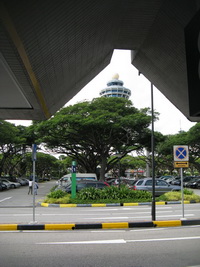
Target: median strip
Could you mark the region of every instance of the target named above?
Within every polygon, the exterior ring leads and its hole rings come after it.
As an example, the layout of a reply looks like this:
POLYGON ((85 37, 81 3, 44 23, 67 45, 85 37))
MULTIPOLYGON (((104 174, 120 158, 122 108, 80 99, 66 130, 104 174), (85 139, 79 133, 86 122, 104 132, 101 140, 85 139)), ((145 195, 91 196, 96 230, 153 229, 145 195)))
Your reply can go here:
MULTIPOLYGON (((106 203, 108 204, 103 203, 87 204, 52 204, 40 202, 38 202, 38 205, 44 207, 58 207, 63 208, 80 207, 103 207, 120 206, 133 206, 148 205, 152 205, 152 202, 145 202, 121 203, 106 203)), ((167 205, 176 204, 180 204, 183 202, 179 201, 161 201, 154 204, 159 205, 167 205)), ((198 203, 200 202, 190 201, 184 201, 184 204, 191 204, 198 203)))
POLYGON ((112 222, 106 223, 108 222, 102 223, 87 223, 83 224, 79 223, 75 224, 71 223, 62 224, 64 223, 50 224, 0 224, 0 231, 20 231, 41 230, 46 230, 50 231, 52 230, 56 231, 67 230, 77 230, 108 229, 121 229, 134 228, 138 228, 145 227, 143 228, 152 227, 172 227, 183 226, 196 225, 200 225, 200 219, 195 219, 193 220, 176 220, 160 221, 156 221, 134 222, 112 222))

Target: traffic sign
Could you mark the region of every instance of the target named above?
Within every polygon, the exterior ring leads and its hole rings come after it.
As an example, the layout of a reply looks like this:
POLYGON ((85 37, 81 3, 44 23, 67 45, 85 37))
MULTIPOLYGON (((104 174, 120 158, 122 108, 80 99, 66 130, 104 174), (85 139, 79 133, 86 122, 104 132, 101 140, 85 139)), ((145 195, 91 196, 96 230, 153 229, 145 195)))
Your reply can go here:
POLYGON ((33 144, 32 147, 32 161, 36 161, 37 145, 35 144, 33 144))
POLYGON ((72 166, 72 173, 76 173, 76 166, 72 166))
POLYGON ((189 162, 187 161, 188 162, 183 162, 178 161, 174 162, 174 167, 177 168, 188 168, 189 166, 189 162))
POLYGON ((174 147, 174 160, 175 162, 180 161, 178 162, 184 161, 182 162, 189 161, 189 157, 188 146, 182 145, 177 145, 175 146, 174 147))

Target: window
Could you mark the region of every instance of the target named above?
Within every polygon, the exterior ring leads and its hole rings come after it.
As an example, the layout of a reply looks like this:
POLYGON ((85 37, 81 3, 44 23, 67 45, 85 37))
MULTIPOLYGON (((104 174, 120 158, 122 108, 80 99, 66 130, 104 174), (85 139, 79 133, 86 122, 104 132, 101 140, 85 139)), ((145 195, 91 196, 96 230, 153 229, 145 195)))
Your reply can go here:
POLYGON ((152 180, 147 180, 145 184, 147 186, 152 186, 152 180))
POLYGON ((169 185, 165 182, 160 180, 157 180, 156 183, 157 186, 167 186, 169 185))
POLYGON ((138 181, 137 185, 142 185, 143 181, 141 180, 139 181, 138 181))

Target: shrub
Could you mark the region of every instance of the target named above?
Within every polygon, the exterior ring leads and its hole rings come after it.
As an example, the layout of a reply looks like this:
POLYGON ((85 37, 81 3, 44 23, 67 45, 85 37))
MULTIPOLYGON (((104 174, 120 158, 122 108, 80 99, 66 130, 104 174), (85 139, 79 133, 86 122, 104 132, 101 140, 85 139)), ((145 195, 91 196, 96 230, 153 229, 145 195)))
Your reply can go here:
POLYGON ((184 195, 193 195, 195 193, 191 190, 186 188, 184 188, 183 193, 184 191, 184 195))
POLYGON ((52 187, 50 191, 51 192, 53 192, 57 187, 57 185, 56 185, 52 187))
POLYGON ((50 192, 47 196, 47 198, 53 198, 57 199, 62 198, 67 195, 67 193, 59 189, 60 190, 50 192))
POLYGON ((119 188, 114 186, 108 187, 102 188, 104 189, 86 188, 81 190, 77 195, 77 199, 82 200, 92 200, 97 201, 102 203, 106 200, 112 200, 112 204, 114 202, 122 202, 122 200, 128 202, 135 202, 139 200, 151 201, 152 195, 150 192, 140 191, 135 191, 131 190, 126 186, 124 185, 119 188))
POLYGON ((70 196, 69 194, 61 198, 45 198, 44 203, 55 204, 65 204, 70 203, 70 196))
MULTIPOLYGON (((182 200, 182 196, 181 192, 169 192, 162 195, 158 198, 157 199, 157 200, 164 201, 177 201, 182 200)), ((187 190, 187 191, 184 191, 184 196, 184 200, 191 201, 200 202, 200 196, 194 194, 193 191, 191 194, 191 190, 187 190), (186 195, 185 193, 186 192, 186 195)))

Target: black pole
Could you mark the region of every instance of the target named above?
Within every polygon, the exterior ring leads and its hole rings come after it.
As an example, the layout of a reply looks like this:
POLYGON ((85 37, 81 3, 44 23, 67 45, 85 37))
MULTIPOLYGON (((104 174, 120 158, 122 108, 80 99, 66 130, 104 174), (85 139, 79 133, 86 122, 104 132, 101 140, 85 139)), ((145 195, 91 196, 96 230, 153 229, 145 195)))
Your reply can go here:
POLYGON ((151 105, 152 125, 151 142, 152 158, 152 220, 154 221, 156 220, 156 216, 155 201, 155 168, 154 151, 154 109, 153 92, 153 85, 151 82, 151 105))

